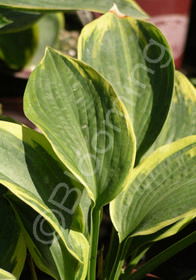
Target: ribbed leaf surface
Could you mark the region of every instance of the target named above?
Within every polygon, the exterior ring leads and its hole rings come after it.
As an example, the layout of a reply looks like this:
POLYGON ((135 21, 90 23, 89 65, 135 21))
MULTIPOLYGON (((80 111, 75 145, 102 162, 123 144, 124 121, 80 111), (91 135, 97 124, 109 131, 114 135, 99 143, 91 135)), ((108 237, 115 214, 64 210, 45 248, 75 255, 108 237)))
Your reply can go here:
POLYGON ((125 105, 132 121, 137 141, 137 158, 139 159, 142 155, 152 144, 160 132, 167 116, 172 96, 174 80, 174 67, 173 62, 168 44, 161 32, 156 27, 149 23, 144 21, 126 17, 121 18, 110 12, 84 27, 79 40, 78 55, 81 60, 92 66, 108 80, 109 80, 125 105))
MULTIPOLYGON (((66 169, 59 161, 45 137, 39 133, 28 128, 17 124, 0 121, 0 159, 0 182, 4 185, 16 196, 37 212, 37 214, 30 230, 33 234, 34 238, 42 244, 46 244, 50 246, 54 243, 53 249, 58 251, 53 253, 54 260, 57 268, 58 273, 54 279, 75 279, 77 274, 77 270, 83 261, 86 263, 88 258, 88 244, 85 238, 81 233, 70 230, 75 210, 78 205, 82 189, 78 184, 77 188, 73 186, 71 181, 64 173, 66 169), (41 230, 44 221, 43 218, 48 222, 55 232, 53 236, 45 234, 44 230, 41 230), (58 256, 63 255, 67 262, 59 262, 58 256), (71 270, 67 269, 74 264, 75 269, 71 270), (62 251, 57 241, 57 239, 61 243, 62 251), (40 237, 40 230, 42 235, 40 237)), ((86 273, 86 267, 82 273, 81 279, 85 279, 86 273)), ((83 219, 80 215, 79 219, 83 219)))
POLYGON ((86 188, 90 197, 99 207, 107 203, 117 196, 125 186, 134 163, 135 155, 135 139, 133 133, 130 119, 124 106, 109 83, 93 69, 87 65, 77 60, 62 55, 50 49, 48 49, 44 59, 32 74, 28 82, 24 98, 24 110, 27 117, 41 129, 49 140, 57 155, 71 172, 86 188))
POLYGON ((129 183, 129 187, 120 194, 111 204, 111 214, 112 220, 119 234, 121 242, 129 235, 133 236, 151 234, 185 217, 192 217, 196 215, 196 136, 191 136, 162 147, 143 160, 139 166, 135 168, 129 183))

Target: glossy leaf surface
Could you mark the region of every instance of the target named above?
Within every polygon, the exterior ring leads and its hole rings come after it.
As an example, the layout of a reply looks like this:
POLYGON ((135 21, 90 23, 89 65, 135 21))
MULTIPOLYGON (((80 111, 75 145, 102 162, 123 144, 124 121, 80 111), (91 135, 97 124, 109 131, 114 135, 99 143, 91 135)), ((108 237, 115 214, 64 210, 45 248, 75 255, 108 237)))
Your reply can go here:
MULTIPOLYGON (((66 258, 66 263, 62 262, 58 267, 58 271, 62 279, 75 279, 79 267, 84 257, 86 264, 88 257, 88 243, 81 233, 70 230, 75 210, 78 205, 82 190, 81 186, 77 188, 73 186, 68 177, 64 175, 65 167, 59 161, 45 137, 39 133, 21 125, 0 121, 0 158, 2 159, 0 165, 0 182, 4 185, 16 196, 32 208, 37 212, 37 216, 32 227, 34 236, 40 243, 48 242, 47 237, 50 238, 50 244, 56 245, 56 239, 59 237, 63 247, 63 258, 66 258), (46 240, 39 237, 39 229, 42 225, 44 217, 56 233, 52 236, 46 234, 46 240), (66 269, 74 264, 75 270, 66 269)), ((86 275, 86 269, 83 270, 81 279, 84 279, 86 275)), ((55 253, 58 255, 61 251, 55 253)))
POLYGON ((137 157, 140 158, 145 151, 151 146, 160 132, 167 116, 172 96, 174 80, 174 67, 173 62, 168 44, 161 32, 154 26, 148 22, 127 17, 120 18, 110 12, 84 27, 79 40, 78 53, 78 58, 92 66, 106 78, 111 83, 125 105, 131 119, 136 137, 137 143, 137 157))
POLYGON ((61 0, 63 1, 55 0, 21 0, 17 2, 17 4, 15 0, 5 0, 0 2, 0 7, 5 7, 21 9, 33 10, 44 11, 48 10, 49 11, 72 10, 86 10, 95 11, 103 13, 109 11, 112 7, 114 3, 117 5, 121 13, 129 16, 142 17, 147 17, 146 13, 139 7, 135 1, 131 0, 116 0, 115 2, 111 0, 101 0, 97 1, 89 0, 74 0, 76 1, 68 0, 61 0))
POLYGON ((186 217, 192 217, 196 215, 196 190, 195 186, 196 182, 196 136, 191 136, 160 148, 141 162, 139 166, 135 168, 129 183, 129 187, 120 194, 111 204, 111 214, 112 220, 118 232, 121 241, 130 235, 132 236, 145 235, 154 233, 169 225, 186 217))
POLYGON ((57 155, 71 172, 86 188, 90 197, 99 207, 107 203, 117 196, 125 186, 130 175, 130 171, 133 166, 135 154, 135 139, 133 133, 130 119, 124 106, 109 83, 93 69, 87 65, 79 61, 62 55, 52 49, 48 49, 44 59, 31 75, 25 92, 24 101, 24 109, 26 116, 42 130, 50 142, 57 155))

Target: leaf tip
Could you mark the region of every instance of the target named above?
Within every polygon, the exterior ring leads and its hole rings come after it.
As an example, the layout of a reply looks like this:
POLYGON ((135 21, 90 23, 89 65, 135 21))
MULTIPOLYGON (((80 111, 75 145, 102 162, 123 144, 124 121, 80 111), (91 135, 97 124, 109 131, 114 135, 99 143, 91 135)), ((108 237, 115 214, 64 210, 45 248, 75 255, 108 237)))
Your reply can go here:
POLYGON ((120 12, 116 4, 114 2, 112 9, 111 7, 110 12, 117 16, 117 17, 122 19, 128 16, 126 16, 126 15, 120 12))

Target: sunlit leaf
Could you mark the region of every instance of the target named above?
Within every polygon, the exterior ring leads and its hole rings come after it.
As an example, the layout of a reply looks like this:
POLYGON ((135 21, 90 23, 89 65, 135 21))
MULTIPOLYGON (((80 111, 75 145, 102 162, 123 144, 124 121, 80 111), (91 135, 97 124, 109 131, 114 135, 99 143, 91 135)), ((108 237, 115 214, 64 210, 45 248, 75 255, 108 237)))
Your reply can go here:
POLYGON ((111 204, 111 214, 112 220, 118 232, 121 241, 130 236, 134 236, 152 234, 173 223, 179 221, 183 218, 193 217, 196 216, 196 190, 195 186, 196 182, 196 136, 190 136, 173 143, 160 148, 141 162, 139 166, 135 168, 129 183, 129 187, 120 194, 111 204))
POLYGON ((111 83, 125 105, 131 119, 136 137, 137 143, 137 156, 138 160, 142 155, 152 144, 159 134, 167 116, 172 96, 174 80, 174 67, 170 49, 166 40, 158 28, 145 21, 126 17, 120 17, 110 12, 84 27, 79 40, 78 53, 78 58, 94 67, 99 72, 111 83))
POLYGON ((55 0, 20 0, 17 4, 15 0, 5 0, 0 2, 0 7, 7 7, 12 8, 43 11, 47 11, 78 10, 88 10, 95 11, 103 13, 109 11, 112 7, 114 3, 117 5, 121 13, 129 16, 140 17, 147 17, 147 15, 138 5, 135 1, 131 0, 116 0, 115 2, 112 0, 101 0, 97 1, 89 0, 74 0, 76 1, 68 0, 61 0, 63 1, 55 0))
POLYGON ((24 110, 27 117, 42 130, 50 142, 57 155, 71 172, 86 188, 91 199, 100 207, 107 203, 119 194, 126 184, 134 163, 135 153, 135 140, 132 129, 131 122, 124 106, 109 83, 93 69, 87 65, 79 61, 60 54, 51 49, 48 49, 44 58, 32 74, 28 82, 24 98, 24 110))
MULTIPOLYGON (((81 193, 82 187, 74 187, 67 176, 64 173, 66 169, 59 161, 45 137, 39 133, 28 128, 17 124, 0 121, 0 128, 0 182, 4 185, 16 196, 37 212, 37 215, 32 226, 34 236, 41 244, 49 241, 51 247, 54 241, 54 249, 58 248, 55 243, 58 236, 63 248, 63 258, 66 258, 66 262, 62 261, 60 267, 55 259, 60 279, 75 279, 77 272, 83 261, 86 263, 88 256, 88 244, 82 233, 70 230, 75 210, 78 206, 81 193), (47 236, 47 233, 44 239, 39 236, 39 230, 43 222, 43 217, 47 221, 57 234, 47 236), (67 269, 74 265, 74 270, 67 269), (86 258, 85 262, 83 258, 86 258)), ((85 279, 86 273, 86 267, 82 273, 81 279, 85 279)), ((57 275, 55 279, 59 279, 57 275)), ((58 254, 58 250, 55 254, 58 254)))
POLYGON ((8 272, 0 268, 0 279, 3 280, 16 280, 15 276, 8 272))

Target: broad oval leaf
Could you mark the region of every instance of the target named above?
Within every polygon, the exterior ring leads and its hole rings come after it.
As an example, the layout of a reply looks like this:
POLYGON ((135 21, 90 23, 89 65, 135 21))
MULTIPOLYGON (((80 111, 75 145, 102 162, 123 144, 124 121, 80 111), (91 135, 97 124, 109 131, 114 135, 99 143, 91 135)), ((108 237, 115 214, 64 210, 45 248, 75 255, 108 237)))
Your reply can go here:
POLYGON ((27 117, 42 130, 50 142, 57 155, 65 165, 86 188, 91 199, 100 207, 107 203, 117 196, 125 186, 134 163, 135 153, 135 139, 133 133, 130 119, 124 106, 109 83, 93 69, 82 62, 62 55, 52 49, 48 49, 44 59, 31 75, 26 88, 24 99, 24 110, 27 117))
MULTIPOLYGON (((77 273, 77 269, 73 270, 67 268, 73 265, 78 269, 82 262, 87 262, 88 250, 88 242, 81 233, 70 230, 74 214, 79 202, 82 189, 81 185, 75 188, 71 181, 64 173, 66 169, 59 161, 52 149, 49 143, 43 135, 24 126, 12 123, 0 121, 0 182, 4 185, 16 196, 32 208, 38 213, 33 225, 33 233, 35 238, 42 243, 52 244, 58 236, 63 243, 63 257, 67 259, 63 267, 59 266, 58 271, 62 279, 74 279, 77 273), (56 232, 57 236, 45 235, 45 239, 39 236, 39 231, 43 222, 43 218, 49 223, 56 232), (87 258, 84 261, 83 257, 87 258)), ((82 274, 81 280, 86 278, 86 267, 82 274)))
POLYGON ((4 19, 3 23, 8 23, 4 25, 0 25, 0 34, 10 32, 16 32, 20 31, 24 29, 30 28, 37 20, 39 20, 42 15, 41 13, 25 12, 15 10, 11 9, 7 9, 3 8, 5 9, 0 9, 0 18, 2 18, 4 19))
POLYGON ((189 136, 171 144, 162 147, 147 157, 134 169, 129 185, 111 204, 110 211, 113 223, 119 234, 120 240, 123 241, 126 237, 151 234, 156 232, 167 226, 184 218, 196 216, 196 136, 189 136))
POLYGON ((26 257, 26 246, 22 232, 20 226, 12 209, 9 203, 4 196, 7 190, 0 184, 0 218, 1 216, 0 223, 0 267, 5 270, 11 272, 18 280, 23 269, 26 257))
POLYGON ((78 50, 78 58, 94 67, 100 73, 111 83, 125 105, 131 119, 136 137, 137 143, 137 161, 153 143, 159 134, 167 116, 172 96, 174 80, 174 65, 169 46, 166 40, 160 31, 155 26, 148 22, 127 17, 120 17, 110 12, 85 26, 79 39, 78 50))
POLYGON ((9 280, 16 280, 17 278, 15 276, 8 272, 0 268, 0 280, 6 280, 4 279, 9 280))
POLYGON ((192 135, 196 135, 196 89, 187 78, 183 74, 176 70, 175 75, 175 87, 170 110, 167 119, 159 136, 148 152, 148 154, 156 149, 161 146, 175 141, 184 137, 192 135))
MULTIPOLYGON (((14 0, 5 0, 0 2, 0 7, 6 7, 18 9, 22 9, 44 11, 49 11, 72 10, 87 10, 96 11, 102 13, 109 11, 112 7, 115 1, 111 0, 101 0, 97 1, 89 0, 61 0, 63 1, 55 0, 22 0, 18 3, 14 0)), ((131 0, 116 0, 115 3, 118 7, 121 13, 129 16, 140 17, 147 17, 147 15, 139 6, 135 1, 131 0)))

